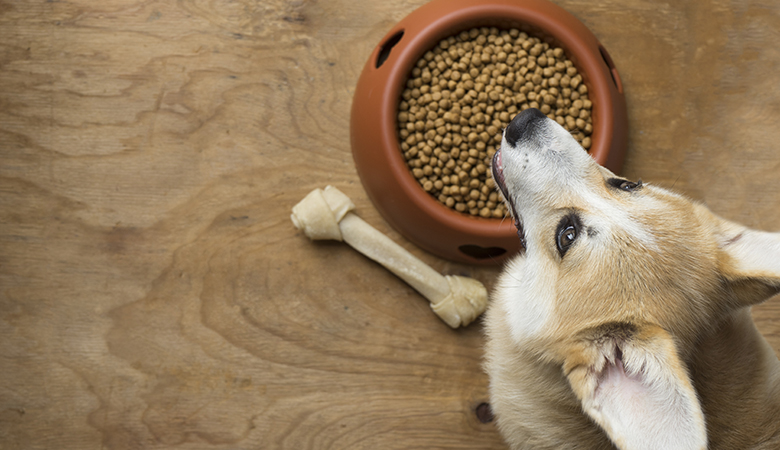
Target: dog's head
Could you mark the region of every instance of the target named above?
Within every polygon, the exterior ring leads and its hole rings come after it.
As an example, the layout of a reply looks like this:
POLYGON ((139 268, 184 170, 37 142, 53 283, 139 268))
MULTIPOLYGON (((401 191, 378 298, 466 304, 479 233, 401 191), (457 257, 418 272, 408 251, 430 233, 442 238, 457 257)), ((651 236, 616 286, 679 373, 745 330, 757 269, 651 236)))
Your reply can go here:
POLYGON ((754 231, 716 217, 707 208, 660 188, 619 177, 597 164, 565 129, 533 108, 518 114, 505 130, 502 144, 493 161, 493 176, 515 220, 525 250, 510 263, 498 283, 494 301, 500 301, 514 341, 548 361, 559 363, 585 410, 620 448, 706 448, 706 434, 701 410, 685 364, 702 333, 735 309, 762 301, 779 291, 780 281, 780 238, 774 234, 754 231))

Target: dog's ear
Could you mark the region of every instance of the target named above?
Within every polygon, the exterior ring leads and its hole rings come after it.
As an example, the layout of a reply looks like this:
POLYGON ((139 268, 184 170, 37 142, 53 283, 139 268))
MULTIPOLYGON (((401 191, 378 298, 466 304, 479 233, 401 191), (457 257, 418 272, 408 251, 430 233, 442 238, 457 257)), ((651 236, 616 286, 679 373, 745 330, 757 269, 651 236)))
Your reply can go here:
POLYGON ((721 219, 718 232, 720 252, 718 256, 719 268, 722 275, 735 295, 737 307, 753 305, 759 303, 780 292, 780 233, 771 233, 749 229, 741 225, 721 219))
POLYGON ((563 368, 571 386, 580 401, 585 412, 602 428, 617 447, 622 450, 667 449, 703 450, 707 447, 705 422, 701 408, 686 369, 678 357, 674 342, 670 335, 657 326, 647 325, 639 328, 631 326, 617 326, 613 329, 600 331, 577 344, 577 350, 569 353, 563 368))

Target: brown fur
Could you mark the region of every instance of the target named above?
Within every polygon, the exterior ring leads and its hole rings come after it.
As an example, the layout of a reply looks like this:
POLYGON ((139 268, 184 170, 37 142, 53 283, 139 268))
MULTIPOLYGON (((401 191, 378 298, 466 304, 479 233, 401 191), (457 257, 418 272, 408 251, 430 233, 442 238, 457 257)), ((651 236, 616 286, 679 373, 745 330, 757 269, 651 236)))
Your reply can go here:
POLYGON ((495 290, 487 316, 486 370, 491 377, 491 401, 502 434, 513 449, 622 449, 654 448, 652 444, 637 444, 635 436, 648 436, 649 442, 673 442, 680 448, 740 449, 780 449, 780 362, 750 319, 749 307, 777 293, 780 281, 780 243, 780 235, 756 232, 714 216, 706 207, 659 188, 644 185, 628 193, 609 184, 614 175, 576 152, 582 152, 553 121, 525 117, 524 127, 517 143, 504 142, 493 168, 497 180, 524 233, 528 249, 508 265, 495 290), (575 214, 582 220, 576 242, 561 256, 553 233, 565 214, 575 214), (679 436, 702 435, 687 441, 663 436, 670 427, 651 423, 668 415, 666 409, 680 416, 670 421, 679 436))

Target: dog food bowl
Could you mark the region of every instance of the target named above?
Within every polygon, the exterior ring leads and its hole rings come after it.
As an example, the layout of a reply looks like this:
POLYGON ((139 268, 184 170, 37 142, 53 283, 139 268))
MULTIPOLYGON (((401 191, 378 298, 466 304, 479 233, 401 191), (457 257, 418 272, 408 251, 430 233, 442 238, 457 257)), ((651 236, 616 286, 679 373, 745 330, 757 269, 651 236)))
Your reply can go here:
POLYGON ((590 153, 597 162, 615 172, 620 172, 627 145, 627 122, 626 105, 621 80, 609 55, 593 34, 575 17, 547 0, 434 0, 413 12, 394 26, 373 51, 360 76, 353 99, 350 128, 352 151, 359 175, 369 197, 382 215, 394 228, 416 245, 440 257, 454 261, 473 264, 497 264, 516 254, 521 248, 512 219, 481 218, 458 212, 442 204, 423 190, 409 169, 400 148, 397 131, 397 115, 400 95, 412 69, 425 52, 435 47, 442 39, 475 27, 516 28, 551 44, 562 48, 581 74, 592 103, 593 132, 590 153))

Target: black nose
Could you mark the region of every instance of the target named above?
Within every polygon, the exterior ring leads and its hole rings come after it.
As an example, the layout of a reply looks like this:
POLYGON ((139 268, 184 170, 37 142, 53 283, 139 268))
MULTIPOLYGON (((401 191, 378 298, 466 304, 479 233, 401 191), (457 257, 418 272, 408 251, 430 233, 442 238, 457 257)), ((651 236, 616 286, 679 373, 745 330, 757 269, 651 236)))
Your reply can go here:
POLYGON ((533 124, 548 118, 541 111, 535 108, 530 108, 521 112, 515 116, 507 127, 504 136, 508 143, 514 147, 516 146, 518 141, 528 132, 528 130, 533 128, 533 124))

